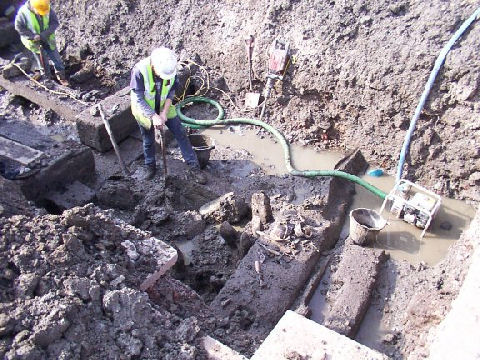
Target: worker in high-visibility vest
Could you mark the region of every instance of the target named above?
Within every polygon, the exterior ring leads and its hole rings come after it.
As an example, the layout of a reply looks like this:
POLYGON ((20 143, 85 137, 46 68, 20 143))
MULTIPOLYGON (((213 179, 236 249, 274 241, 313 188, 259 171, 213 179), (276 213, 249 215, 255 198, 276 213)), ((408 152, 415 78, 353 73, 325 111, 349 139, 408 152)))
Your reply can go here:
POLYGON ((177 59, 175 53, 170 49, 162 47, 154 49, 150 56, 138 62, 131 71, 131 110, 139 126, 143 142, 144 161, 147 168, 147 179, 154 178, 156 171, 155 142, 155 131, 166 125, 176 139, 185 162, 191 167, 191 173, 193 180, 199 183, 206 183, 206 177, 201 171, 197 157, 172 103, 178 82, 176 78, 177 59))
POLYGON ((25 4, 20 7, 15 19, 15 28, 20 35, 21 40, 25 47, 32 52, 36 61, 38 70, 34 74, 33 78, 38 81, 45 75, 50 78, 50 70, 49 59, 53 62, 57 78, 62 85, 67 86, 68 82, 65 75, 65 67, 56 46, 55 35, 55 31, 59 25, 58 19, 55 12, 50 5, 50 0, 28 0, 25 4))

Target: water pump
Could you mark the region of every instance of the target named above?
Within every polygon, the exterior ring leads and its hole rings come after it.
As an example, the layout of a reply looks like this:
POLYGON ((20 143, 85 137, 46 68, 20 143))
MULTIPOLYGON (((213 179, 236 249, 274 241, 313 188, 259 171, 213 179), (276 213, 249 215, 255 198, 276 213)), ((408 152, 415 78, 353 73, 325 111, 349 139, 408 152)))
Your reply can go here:
POLYGON ((385 198, 380 211, 380 215, 385 209, 395 216, 395 217, 413 225, 423 230, 421 235, 421 239, 430 226, 433 219, 439 210, 441 203, 441 197, 438 195, 422 187, 407 180, 402 179, 396 183, 392 190, 385 198))

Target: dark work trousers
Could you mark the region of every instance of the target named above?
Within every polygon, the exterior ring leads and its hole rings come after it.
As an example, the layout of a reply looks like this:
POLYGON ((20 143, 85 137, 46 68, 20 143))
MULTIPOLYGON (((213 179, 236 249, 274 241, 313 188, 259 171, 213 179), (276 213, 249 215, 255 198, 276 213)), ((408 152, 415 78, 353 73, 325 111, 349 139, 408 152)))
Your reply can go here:
MULTIPOLYGON (((179 118, 175 117, 167 120, 166 125, 173 135, 179 145, 183 158, 188 165, 197 168, 199 168, 198 160, 196 155, 189 140, 185 130, 182 125, 179 118)), ((149 130, 145 129, 143 126, 139 125, 141 134, 142 135, 145 164, 151 166, 156 163, 155 152, 155 130, 153 124, 149 130)))

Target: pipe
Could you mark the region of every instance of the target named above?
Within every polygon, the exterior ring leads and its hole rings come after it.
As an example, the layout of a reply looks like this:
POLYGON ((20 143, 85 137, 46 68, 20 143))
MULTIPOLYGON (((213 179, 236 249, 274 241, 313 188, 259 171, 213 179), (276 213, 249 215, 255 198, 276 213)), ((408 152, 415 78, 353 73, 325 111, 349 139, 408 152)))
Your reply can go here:
POLYGON ((387 196, 384 192, 360 178, 354 175, 338 170, 306 170, 302 171, 294 169, 291 163, 290 146, 282 133, 272 126, 259 120, 246 118, 241 118, 223 119, 224 115, 224 111, 217 101, 204 97, 196 96, 187 98, 177 104, 176 108, 178 116, 186 126, 203 127, 207 127, 217 125, 240 124, 248 124, 262 127, 276 137, 283 147, 285 163, 288 173, 295 176, 311 177, 322 176, 333 176, 342 178, 356 183, 362 186, 383 200, 387 196), (219 113, 215 119, 211 120, 198 120, 188 117, 182 113, 181 109, 186 105, 190 103, 197 103, 200 102, 207 103, 216 107, 219 113))
POLYGON ((454 44, 471 24, 476 18, 480 16, 480 6, 462 25, 455 33, 441 51, 435 62, 434 67, 425 86, 424 91, 417 106, 414 114, 411 120, 409 128, 405 136, 404 142, 401 151, 396 176, 396 183, 401 179, 406 155, 409 149, 410 141, 412 135, 416 125, 416 123, 425 104, 427 98, 434 83, 436 77, 449 51, 454 44))

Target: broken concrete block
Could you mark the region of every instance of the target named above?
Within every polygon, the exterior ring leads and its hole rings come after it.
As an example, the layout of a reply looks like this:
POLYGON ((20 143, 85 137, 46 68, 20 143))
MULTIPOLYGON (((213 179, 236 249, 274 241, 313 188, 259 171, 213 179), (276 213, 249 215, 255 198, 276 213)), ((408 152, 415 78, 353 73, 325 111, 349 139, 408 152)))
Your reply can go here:
POLYGON ((251 360, 305 359, 314 359, 319 360, 324 359, 347 360, 355 359, 360 360, 388 360, 387 356, 358 343, 327 328, 289 310, 288 309, 278 323, 254 354, 251 360))
POLYGON ((219 198, 203 206, 200 210, 200 214, 208 221, 212 223, 220 223, 224 221, 227 221, 232 224, 238 223, 241 220, 247 215, 249 210, 248 206, 243 199, 231 192, 226 194, 219 198))
MULTIPOLYGON (((109 123, 115 139, 117 143, 128 137, 138 126, 130 110, 130 98, 129 94, 130 88, 127 87, 101 101, 100 104, 105 114, 106 119, 109 123)), ((76 118, 77 129, 80 141, 84 144, 101 152, 105 152, 112 148, 110 138, 105 128, 104 123, 100 117, 92 115, 90 109, 85 109, 76 118)))
POLYGON ((341 334, 351 337, 355 335, 368 308, 370 300, 371 294, 375 286, 376 279, 380 271, 380 267, 386 259, 385 252, 362 247, 355 245, 347 245, 342 254, 342 258, 333 277, 332 284, 326 298, 333 299, 333 303, 326 317, 325 326, 341 334))
POLYGON ((264 192, 253 193, 251 199, 252 217, 259 217, 261 224, 265 224, 272 220, 272 211, 269 198, 264 192))
POLYGON ((238 353, 227 346, 214 339, 209 336, 205 336, 202 340, 203 347, 207 354, 209 360, 247 360, 247 358, 238 353))

